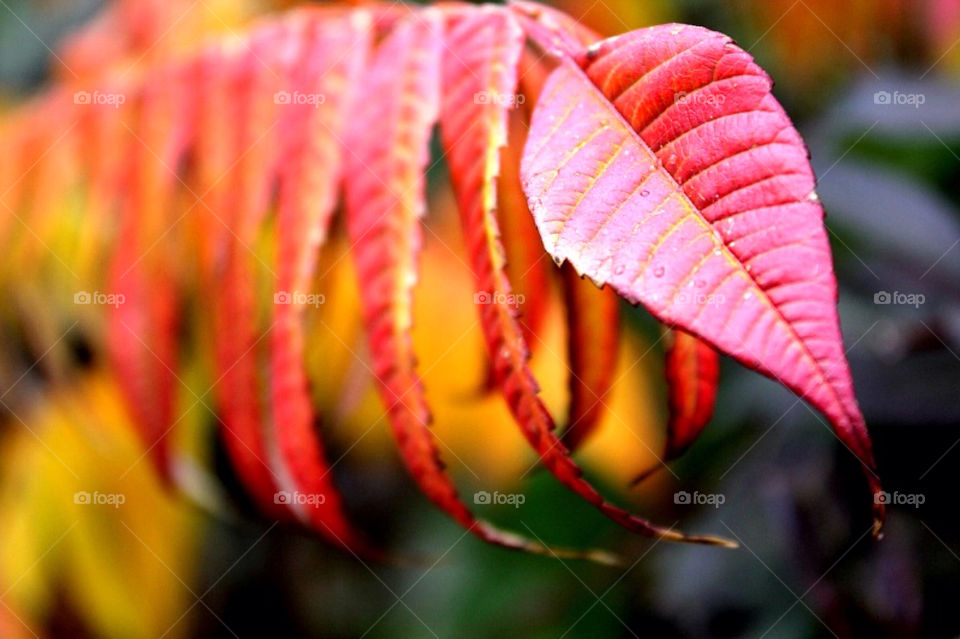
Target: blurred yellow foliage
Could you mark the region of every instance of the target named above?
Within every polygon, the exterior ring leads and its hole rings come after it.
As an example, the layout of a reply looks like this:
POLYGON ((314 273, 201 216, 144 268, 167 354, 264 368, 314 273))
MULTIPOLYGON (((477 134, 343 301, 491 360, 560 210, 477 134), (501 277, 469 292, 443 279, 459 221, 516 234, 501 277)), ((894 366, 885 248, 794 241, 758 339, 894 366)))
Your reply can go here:
POLYGON ((69 608, 95 636, 125 638, 168 636, 182 636, 187 626, 174 624, 193 599, 190 594, 197 519, 185 502, 162 487, 150 463, 144 463, 143 449, 128 422, 114 386, 103 374, 92 374, 38 404, 36 410, 6 432, 0 445, 0 548, 0 587, 6 593, 3 598, 25 613, 21 620, 29 626, 55 613, 64 596, 69 608))

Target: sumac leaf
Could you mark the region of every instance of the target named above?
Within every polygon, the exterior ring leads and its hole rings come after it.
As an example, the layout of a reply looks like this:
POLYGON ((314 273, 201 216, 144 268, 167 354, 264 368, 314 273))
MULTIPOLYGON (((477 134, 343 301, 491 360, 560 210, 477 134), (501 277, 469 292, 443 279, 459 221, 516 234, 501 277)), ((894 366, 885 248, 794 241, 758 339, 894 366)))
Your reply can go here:
POLYGON ((439 111, 440 55, 443 42, 443 20, 438 12, 431 11, 401 21, 381 44, 363 78, 351 116, 347 141, 346 224, 353 251, 364 319, 375 377, 404 463, 425 495, 468 530, 477 523, 458 495, 443 465, 429 429, 430 415, 416 367, 412 341, 412 290, 417 281, 422 240, 421 219, 425 212, 425 174, 430 156, 429 141, 439 111))
POLYGON ((318 250, 325 239, 337 199, 337 190, 342 172, 342 146, 337 132, 341 129, 349 93, 345 88, 356 84, 368 47, 370 22, 367 14, 360 12, 341 17, 304 13, 304 19, 288 24, 292 31, 287 38, 288 72, 276 97, 280 111, 281 158, 277 216, 277 287, 274 297, 274 321, 270 336, 270 371, 273 426, 280 454, 296 490, 308 495, 313 501, 299 512, 314 528, 337 545, 370 553, 365 542, 347 521, 315 423, 304 363, 303 311, 311 293, 311 280, 318 250))
POLYGON ((215 387, 221 420, 221 438, 238 478, 261 511, 278 519, 290 518, 289 504, 276 503, 280 482, 271 464, 264 423, 264 409, 260 390, 264 384, 258 362, 261 352, 268 342, 257 322, 255 268, 262 268, 251 254, 276 175, 277 106, 272 98, 278 85, 276 65, 267 65, 271 51, 286 33, 282 29, 265 27, 253 34, 251 47, 219 60, 219 78, 211 85, 226 91, 231 100, 212 99, 203 103, 204 121, 218 120, 230 134, 222 143, 227 146, 221 173, 209 188, 222 193, 207 205, 223 205, 219 212, 226 229, 222 271, 209 286, 215 293, 213 303, 214 345, 217 376, 215 387))
POLYGON ((605 412, 607 396, 614 382, 619 348, 619 297, 611 287, 598 288, 592 282, 582 279, 569 264, 564 264, 562 270, 568 329, 569 386, 570 398, 566 428, 563 434, 563 442, 573 452, 597 429, 605 412))
POLYGON ((719 355, 710 345, 683 330, 673 329, 669 336, 671 342, 667 348, 665 360, 665 372, 668 388, 669 417, 664 458, 670 460, 680 456, 696 439, 712 417, 715 403, 719 378, 719 355))
POLYGON ((166 266, 172 255, 170 241, 163 241, 170 224, 178 176, 175 169, 191 138, 189 107, 191 94, 185 68, 172 67, 164 70, 165 76, 155 84, 143 87, 124 112, 133 115, 135 129, 128 129, 124 146, 127 157, 123 200, 120 205, 119 240, 110 269, 110 289, 117 301, 108 311, 108 351, 123 395, 149 454, 165 479, 173 479, 168 438, 178 419, 174 416, 177 388, 179 303, 176 283, 166 266))
MULTIPOLYGON (((523 302, 520 306, 522 331, 528 344, 532 344, 543 325, 549 306, 554 264, 544 249, 525 197, 519 175, 519 169, 522 150, 521 142, 530 123, 519 108, 511 111, 509 119, 509 133, 510 145, 501 149, 501 175, 497 182, 497 198, 501 236, 505 251, 506 271, 516 294, 523 302)), ((513 100, 525 100, 526 96, 519 94, 513 100)))
MULTIPOLYGON (((576 61, 565 55, 547 80, 534 114, 522 168, 525 188, 547 250, 558 260, 569 260, 579 272, 612 286, 630 302, 641 303, 661 321, 688 331, 793 390, 826 416, 841 441, 860 459, 875 497, 880 494, 869 437, 855 397, 840 333, 831 255, 805 146, 772 93, 770 78, 726 36, 699 27, 667 25, 645 29, 600 42, 579 53, 576 61)), ((875 530, 878 534, 884 515, 883 503, 874 499, 875 530)))

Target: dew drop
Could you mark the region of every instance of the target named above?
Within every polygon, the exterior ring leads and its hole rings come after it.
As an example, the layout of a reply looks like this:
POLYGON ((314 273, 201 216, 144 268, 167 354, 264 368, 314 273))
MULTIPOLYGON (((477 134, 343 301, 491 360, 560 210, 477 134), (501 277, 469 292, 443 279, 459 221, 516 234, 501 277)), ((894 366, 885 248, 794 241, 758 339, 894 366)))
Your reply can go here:
POLYGON ((662 266, 658 266, 654 268, 653 273, 654 277, 660 278, 661 277, 665 274, 665 268, 662 266))
POLYGON ((625 271, 625 266, 621 264, 621 265, 616 266, 614 270, 614 274, 618 276, 623 274, 625 271))
POLYGON ((649 190, 645 189, 640 192, 641 197, 645 197, 649 196, 650 193, 649 190))

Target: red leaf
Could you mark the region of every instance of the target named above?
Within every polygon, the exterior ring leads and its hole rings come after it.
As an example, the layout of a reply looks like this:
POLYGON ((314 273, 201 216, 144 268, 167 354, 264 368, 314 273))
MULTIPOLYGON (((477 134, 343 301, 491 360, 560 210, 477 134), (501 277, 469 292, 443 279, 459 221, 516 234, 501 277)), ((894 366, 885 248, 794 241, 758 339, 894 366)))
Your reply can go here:
MULTIPOLYGON (((509 282, 504 273, 504 257, 497 230, 495 181, 499 172, 499 149, 506 141, 506 114, 504 105, 515 92, 517 83, 516 70, 520 49, 516 45, 509 64, 489 65, 490 55, 477 55, 482 72, 464 72, 457 56, 446 57, 455 70, 444 76, 460 79, 459 84, 444 93, 444 113, 442 134, 478 289, 488 302, 480 304, 481 322, 490 354, 507 403, 527 440, 537 452, 543 464, 564 484, 618 523, 637 533, 671 539, 725 544, 730 542, 710 537, 688 536, 655 526, 605 501, 590 483, 582 478, 582 471, 568 455, 568 451, 554 434, 554 421, 538 396, 539 388, 528 367, 529 351, 517 321, 509 282), (497 99, 475 99, 477 85, 497 99), (471 79, 479 77, 483 85, 472 84, 471 79)), ((478 39, 496 34, 498 41, 520 42, 523 33, 509 13, 499 9, 488 9, 491 17, 486 29, 472 28, 468 34, 478 39)), ((461 51, 482 51, 481 46, 465 47, 461 51)))
POLYGON ((563 442, 572 451, 577 449, 599 425, 606 408, 605 399, 613 384, 619 347, 619 297, 610 287, 598 288, 591 282, 583 280, 568 263, 562 267, 568 326, 568 354, 571 372, 569 377, 570 403, 567 419, 567 428, 563 434, 563 442))
POLYGON ((177 422, 174 412, 179 381, 175 372, 177 367, 179 306, 176 284, 165 265, 170 258, 170 243, 162 241, 172 221, 169 216, 178 180, 174 169, 187 146, 190 136, 188 111, 190 99, 187 79, 180 68, 167 68, 156 84, 143 87, 138 96, 126 96, 131 103, 129 112, 137 113, 136 131, 128 131, 125 148, 129 154, 125 197, 121 205, 120 238, 111 268, 110 291, 118 302, 109 309, 108 348, 119 386, 148 451, 165 479, 171 479, 168 436, 177 422))
POLYGON ((429 138, 438 113, 442 24, 440 13, 428 11, 420 17, 404 19, 385 39, 362 80, 355 109, 351 113, 347 143, 346 222, 355 260, 364 320, 372 359, 373 371, 405 464, 425 495, 468 529, 475 523, 471 514, 457 497, 455 488, 445 472, 428 428, 430 418, 416 364, 410 331, 412 324, 412 290, 415 285, 422 242, 420 222, 425 212, 425 171, 429 162, 429 138))
POLYGON ((286 33, 281 29, 263 28, 253 35, 250 47, 218 61, 216 77, 211 88, 230 100, 209 96, 201 103, 206 112, 202 120, 231 133, 220 142, 226 147, 220 176, 208 176, 216 182, 208 187, 221 193, 209 205, 218 203, 225 208, 218 211, 226 237, 223 272, 207 287, 216 293, 213 302, 215 352, 217 376, 215 388, 219 403, 224 446, 239 479, 260 509, 269 516, 285 520, 290 514, 287 505, 275 503, 280 481, 273 472, 265 439, 258 356, 264 341, 257 326, 256 289, 251 253, 275 177, 276 106, 272 98, 277 88, 277 70, 266 64, 272 50, 286 33))
POLYGON ((668 348, 666 353, 665 372, 668 384, 669 420, 667 430, 667 439, 664 457, 669 460, 679 457, 696 439, 709 422, 713 413, 719 376, 719 355, 710 345, 683 330, 676 329, 671 331, 672 344, 668 348))
MULTIPOLYGON (((424 180, 430 156, 429 140, 440 107, 441 53, 446 49, 450 59, 473 61, 479 52, 486 55, 485 64, 509 63, 519 39, 502 44, 489 39, 496 33, 485 20, 466 18, 444 39, 442 13, 428 9, 416 17, 403 20, 383 42, 368 73, 351 120, 351 135, 348 140, 347 227, 354 247, 363 311, 373 362, 373 368, 403 460, 423 493, 466 529, 486 541, 508 548, 608 560, 606 554, 552 550, 476 518, 458 496, 456 488, 446 472, 428 427, 430 416, 416 367, 410 332, 412 321, 412 289, 416 281, 421 241, 420 221, 425 211, 424 180)), ((459 80, 463 71, 450 75, 456 65, 450 64, 443 69, 445 81, 459 80)))
MULTIPOLYGON (((669 25, 637 31, 593 45, 579 59, 583 69, 566 57, 548 79, 535 112, 522 166, 527 194, 547 249, 559 260, 569 259, 579 272, 611 285, 631 302, 644 304, 662 322, 688 330, 748 366, 780 381, 826 415, 841 440, 860 458, 875 496, 880 492, 868 435, 854 395, 840 334, 830 252, 805 147, 782 108, 770 94, 771 81, 752 59, 725 36, 698 27, 669 25)), ((875 531, 883 521, 883 505, 875 498, 875 531)))
POLYGON ((303 360, 304 337, 301 301, 310 294, 310 283, 318 249, 325 238, 337 198, 337 188, 342 170, 341 145, 337 133, 342 127, 348 92, 343 88, 355 85, 368 47, 369 16, 359 12, 340 19, 322 14, 303 14, 304 19, 288 22, 291 32, 286 38, 289 71, 288 84, 275 99, 282 108, 280 127, 283 142, 277 225, 278 259, 273 328, 270 334, 271 395, 275 433, 280 452, 297 490, 317 502, 302 509, 301 513, 321 535, 342 546, 369 553, 364 542, 348 523, 325 458, 323 445, 315 428, 314 417, 303 360))
POLYGON ((518 1, 510 3, 510 9, 520 17, 526 32, 531 39, 552 54, 573 54, 601 39, 597 33, 561 11, 536 2, 518 1))
POLYGON ((176 341, 178 308, 175 291, 163 272, 156 272, 145 264, 135 262, 141 256, 132 249, 142 245, 121 243, 111 266, 110 293, 123 301, 108 311, 108 354, 119 388, 143 443, 159 474, 166 480, 171 480, 169 434, 177 422, 173 414, 177 387, 176 371, 178 346, 176 341))
MULTIPOLYGON (((501 175, 497 182, 497 197, 501 236, 506 262, 505 268, 508 279, 513 283, 516 299, 523 300, 519 307, 521 328, 525 341, 533 346, 547 316, 553 285, 554 264, 544 248, 524 194, 519 174, 519 169, 522 152, 522 141, 529 126, 526 109, 517 108, 509 113, 509 145, 501 148, 501 175)), ((488 363, 486 390, 496 388, 500 382, 494 378, 492 366, 488 363)), ((517 98, 527 99, 521 92, 517 98)))

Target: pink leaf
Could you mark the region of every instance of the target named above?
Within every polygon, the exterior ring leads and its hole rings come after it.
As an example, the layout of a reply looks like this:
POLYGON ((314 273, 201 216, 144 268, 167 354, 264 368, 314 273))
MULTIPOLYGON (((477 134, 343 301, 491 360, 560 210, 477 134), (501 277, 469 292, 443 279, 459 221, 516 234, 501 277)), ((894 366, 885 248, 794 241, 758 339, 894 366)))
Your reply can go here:
MULTIPOLYGON (((728 37, 699 27, 667 25, 638 31, 592 45, 574 61, 566 56, 548 79, 535 112, 522 166, 525 188, 547 250, 598 282, 609 283, 630 302, 641 303, 662 321, 693 333, 746 365, 780 381, 826 415, 841 441, 860 458, 875 496, 880 492, 869 439, 855 397, 840 335, 832 261, 805 146, 783 110, 770 93, 771 81, 728 37)), ((875 532, 879 532, 885 509, 875 498, 875 532)))
POLYGON ((337 190, 342 170, 342 148, 337 133, 342 127, 348 93, 341 88, 356 83, 368 46, 369 18, 361 12, 338 18, 322 14, 303 14, 306 19, 289 22, 291 31, 279 53, 289 55, 287 84, 275 98, 282 111, 279 125, 283 142, 277 222, 278 263, 273 326, 270 335, 271 394, 275 432, 280 452, 297 490, 312 500, 302 514, 320 534, 339 545, 368 553, 367 545, 347 520, 315 423, 304 365, 303 302, 311 300, 311 280, 318 250, 326 236, 337 198, 337 190))

